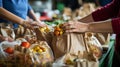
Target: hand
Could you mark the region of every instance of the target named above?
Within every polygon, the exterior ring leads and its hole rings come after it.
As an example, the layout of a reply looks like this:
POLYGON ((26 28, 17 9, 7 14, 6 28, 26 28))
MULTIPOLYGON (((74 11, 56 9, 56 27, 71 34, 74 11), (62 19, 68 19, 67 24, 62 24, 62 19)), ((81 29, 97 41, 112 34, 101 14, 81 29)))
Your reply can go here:
POLYGON ((33 26, 45 27, 48 25, 42 22, 39 22, 35 21, 30 24, 33 26))
POLYGON ((68 22, 67 22, 63 24, 63 28, 65 29, 65 32, 84 32, 88 31, 88 26, 90 26, 86 23, 84 23, 76 21, 70 21, 68 22))
POLYGON ((33 22, 29 21, 23 21, 21 25, 26 28, 33 29, 33 27, 31 23, 33 22))
POLYGON ((34 29, 35 26, 39 27, 43 27, 48 26, 44 23, 35 21, 23 21, 23 22, 22 26, 30 29, 34 29))

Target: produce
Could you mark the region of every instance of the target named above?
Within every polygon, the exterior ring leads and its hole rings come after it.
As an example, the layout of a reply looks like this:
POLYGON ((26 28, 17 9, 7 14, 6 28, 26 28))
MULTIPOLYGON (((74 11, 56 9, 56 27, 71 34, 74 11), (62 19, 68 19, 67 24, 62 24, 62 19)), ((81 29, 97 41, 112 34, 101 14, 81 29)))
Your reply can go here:
POLYGON ((21 45, 22 47, 29 48, 30 47, 30 43, 28 42, 22 42, 21 45))
POLYGON ((55 26, 54 29, 54 34, 55 36, 59 36, 63 34, 63 32, 64 32, 62 28, 62 24, 55 26))
POLYGON ((46 32, 46 33, 50 31, 51 30, 47 27, 44 27, 40 28, 41 33, 42 32, 46 32))
POLYGON ((37 53, 41 53, 46 51, 47 50, 43 47, 37 45, 33 47, 32 50, 33 52, 37 53))
POLYGON ((14 49, 10 47, 9 47, 4 50, 4 51, 9 54, 13 54, 14 53, 14 49))

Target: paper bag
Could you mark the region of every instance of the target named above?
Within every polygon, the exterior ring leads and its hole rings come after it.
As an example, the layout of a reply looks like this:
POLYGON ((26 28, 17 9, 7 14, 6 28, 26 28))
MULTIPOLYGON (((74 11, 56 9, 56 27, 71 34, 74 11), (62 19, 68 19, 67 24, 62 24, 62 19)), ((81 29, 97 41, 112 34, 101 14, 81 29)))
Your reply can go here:
POLYGON ((79 61, 81 60, 77 61, 74 67, 99 67, 99 62, 98 61, 94 62, 96 61, 91 61, 85 60, 87 61, 79 61))
POLYGON ((67 53, 69 53, 77 55, 78 51, 83 51, 86 49, 82 47, 84 47, 84 45, 83 36, 78 33, 71 33, 67 34, 64 34, 60 36, 56 36, 58 37, 54 36, 52 42, 52 47, 54 55, 56 59, 60 57, 61 57, 67 53))
POLYGON ((42 32, 39 28, 35 28, 35 32, 38 40, 42 41, 46 41, 49 45, 50 47, 51 45, 52 40, 52 36, 53 36, 51 32, 42 32))
POLYGON ((1 27, 0 30, 1 35, 5 37, 10 37, 14 39, 15 39, 15 35, 14 30, 9 27, 1 27))
MULTIPOLYGON (((85 47, 86 49, 83 53, 82 55, 79 51, 78 56, 75 62, 74 67, 99 67, 98 55, 97 57, 95 54, 96 51, 100 51, 99 49, 101 47, 102 46, 98 43, 100 42, 96 42, 94 41, 98 41, 93 35, 93 33, 85 33, 85 38, 84 36, 85 43, 85 47), (95 48, 95 46, 99 47, 99 48, 97 48, 95 48), (92 47, 91 48, 91 46, 92 46, 92 47), (94 51, 93 49, 94 48, 94 51), (93 46, 93 45, 94 45, 94 46, 93 46)), ((96 52, 98 53, 100 52, 96 52)))
MULTIPOLYGON (((60 36, 56 36, 58 37, 54 36, 52 42, 52 47, 55 58, 56 59, 63 56, 67 53, 73 54, 74 55, 78 55, 79 50, 81 52, 83 52, 87 49, 89 48, 85 48, 85 44, 87 43, 85 43, 83 34, 77 33, 67 33, 69 34, 64 34, 60 36)), ((99 55, 99 53, 96 55, 100 56, 101 53, 102 52, 100 48, 98 47, 101 47, 101 45, 98 40, 96 43, 97 38, 96 41, 94 38, 93 40, 92 38, 94 44, 94 40, 95 40, 95 43, 97 46, 96 45, 94 49, 96 48, 96 50, 99 49, 98 50, 100 53, 99 55)), ((90 46, 90 47, 94 47, 95 46, 90 46)))
POLYGON ((108 45, 110 41, 110 35, 112 34, 108 33, 95 33, 95 37, 98 39, 102 46, 103 45, 108 45))

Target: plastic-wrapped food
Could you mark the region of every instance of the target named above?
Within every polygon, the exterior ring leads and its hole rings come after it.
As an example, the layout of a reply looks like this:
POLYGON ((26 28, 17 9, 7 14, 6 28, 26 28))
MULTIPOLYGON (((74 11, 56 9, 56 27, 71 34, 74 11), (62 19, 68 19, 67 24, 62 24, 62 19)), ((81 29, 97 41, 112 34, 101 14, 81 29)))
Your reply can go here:
POLYGON ((88 49, 88 52, 92 52, 95 57, 99 59, 102 56, 102 46, 96 37, 94 36, 94 33, 89 32, 85 33, 85 43, 86 43, 86 45, 88 45, 88 47, 86 49, 88 49), (89 49, 88 48, 89 48, 89 49))
POLYGON ((2 45, 7 43, 1 43, 0 54, 1 59, 0 60, 0 65, 1 63, 3 67, 4 66, 14 67, 12 66, 16 67, 20 67, 27 66, 25 67, 36 66, 40 66, 40 67, 48 65, 50 66, 51 62, 53 62, 53 54, 51 49, 45 41, 40 41, 40 42, 30 45, 30 47, 27 47, 27 48, 22 45, 23 43, 16 44, 16 42, 13 46, 13 42, 11 46, 10 43, 8 47, 8 43, 7 46, 3 47, 4 46, 2 45), (14 52, 12 53, 8 53, 9 51, 8 52, 4 51, 6 48, 12 48, 14 52))

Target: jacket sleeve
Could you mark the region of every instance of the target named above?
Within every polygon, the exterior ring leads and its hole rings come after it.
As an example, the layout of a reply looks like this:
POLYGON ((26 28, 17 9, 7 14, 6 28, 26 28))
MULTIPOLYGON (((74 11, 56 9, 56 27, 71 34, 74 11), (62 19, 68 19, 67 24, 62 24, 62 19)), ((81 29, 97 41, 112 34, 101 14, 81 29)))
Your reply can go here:
POLYGON ((103 7, 98 9, 92 13, 92 14, 94 21, 101 21, 109 19, 117 16, 119 11, 120 3, 119 5, 119 0, 113 0, 112 2, 103 7))

